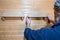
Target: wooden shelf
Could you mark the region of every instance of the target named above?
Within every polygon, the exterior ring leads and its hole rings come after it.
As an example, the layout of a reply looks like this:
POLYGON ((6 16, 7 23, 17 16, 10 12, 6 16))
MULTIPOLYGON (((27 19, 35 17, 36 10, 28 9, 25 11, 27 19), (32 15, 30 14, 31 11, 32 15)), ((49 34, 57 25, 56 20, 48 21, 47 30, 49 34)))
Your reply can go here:
MULTIPOLYGON (((14 12, 5 12, 7 13, 3 13, 3 16, 2 14, 1 18, 3 21, 6 20, 22 20, 23 17, 24 19, 24 13, 14 12)), ((33 20, 39 20, 44 17, 47 17, 47 15, 43 13, 28 13, 27 15, 33 20)))
MULTIPOLYGON (((6 20, 24 20, 22 18, 24 17, 1 17, 1 20, 5 21, 6 20)), ((33 20, 39 20, 45 18, 43 17, 29 17, 33 20)))

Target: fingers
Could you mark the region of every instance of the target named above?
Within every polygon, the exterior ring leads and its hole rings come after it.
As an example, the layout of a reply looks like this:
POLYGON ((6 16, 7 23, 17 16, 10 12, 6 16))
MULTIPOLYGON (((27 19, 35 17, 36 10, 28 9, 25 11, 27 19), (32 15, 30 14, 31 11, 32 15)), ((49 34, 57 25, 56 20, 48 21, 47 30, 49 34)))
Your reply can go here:
POLYGON ((26 26, 29 27, 31 23, 31 22, 30 18, 26 18, 26 26))

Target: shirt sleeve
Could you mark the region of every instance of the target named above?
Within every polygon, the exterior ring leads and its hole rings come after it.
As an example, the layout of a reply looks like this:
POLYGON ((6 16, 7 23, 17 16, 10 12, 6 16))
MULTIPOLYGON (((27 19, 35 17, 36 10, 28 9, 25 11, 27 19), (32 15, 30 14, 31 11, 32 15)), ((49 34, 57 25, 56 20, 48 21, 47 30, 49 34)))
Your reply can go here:
POLYGON ((24 35, 24 37, 28 40, 32 40, 31 35, 31 29, 29 28, 25 28, 24 35))
POLYGON ((42 38, 40 34, 40 32, 39 34, 37 30, 31 30, 30 28, 26 28, 24 32, 24 35, 27 40, 41 40, 42 38))
MULTIPOLYGON (((26 28, 24 32, 24 35, 27 40, 43 40, 47 39, 48 40, 52 40, 53 39, 54 40, 60 37, 58 33, 60 32, 56 30, 58 29, 54 28, 44 28, 36 30, 33 30, 29 28, 26 28), (57 35, 56 36, 56 34, 57 34, 57 35)), ((54 27, 55 27, 55 26, 54 25, 54 27)))

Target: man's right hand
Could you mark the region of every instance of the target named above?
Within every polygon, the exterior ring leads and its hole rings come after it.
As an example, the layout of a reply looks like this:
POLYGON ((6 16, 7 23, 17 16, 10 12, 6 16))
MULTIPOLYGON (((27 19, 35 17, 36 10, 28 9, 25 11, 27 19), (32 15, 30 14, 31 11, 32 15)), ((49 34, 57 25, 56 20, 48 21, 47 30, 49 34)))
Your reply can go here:
POLYGON ((30 27, 31 21, 29 17, 27 17, 26 20, 25 25, 26 23, 26 27, 30 27))

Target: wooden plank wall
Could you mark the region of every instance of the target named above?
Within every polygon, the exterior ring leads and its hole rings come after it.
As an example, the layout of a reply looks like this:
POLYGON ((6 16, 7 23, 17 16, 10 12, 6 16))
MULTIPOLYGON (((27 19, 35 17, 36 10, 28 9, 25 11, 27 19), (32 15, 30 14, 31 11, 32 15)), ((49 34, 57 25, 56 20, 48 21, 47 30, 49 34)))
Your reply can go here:
MULTIPOLYGON (((23 40, 24 37, 23 34, 25 28, 24 24, 22 20, 8 20, 2 21, 0 18, 0 40, 23 40)), ((6 11, 21 11, 21 5, 22 7, 21 1, 23 0, 0 0, 0 17, 1 19, 1 15, 6 11)), ((54 0, 44 0, 37 2, 36 1, 36 0, 35 1, 33 0, 34 2, 34 4, 38 5, 36 6, 38 7, 33 10, 35 11, 39 11, 45 13, 47 13, 51 20, 54 20, 54 13, 53 8, 54 0), (39 3, 39 4, 35 4, 37 3, 39 3)), ((35 28, 39 29, 38 28, 44 27, 45 23, 46 24, 45 22, 36 20, 32 20, 32 24, 34 25, 30 25, 32 26, 30 27, 34 29, 35 28), (44 25, 42 24, 44 23, 44 25)), ((32 1, 32 0, 31 0, 31 1, 32 1)))

